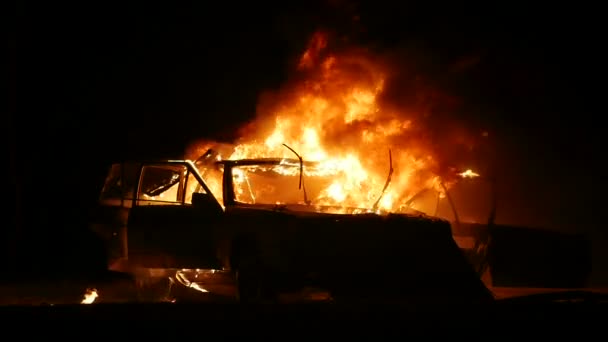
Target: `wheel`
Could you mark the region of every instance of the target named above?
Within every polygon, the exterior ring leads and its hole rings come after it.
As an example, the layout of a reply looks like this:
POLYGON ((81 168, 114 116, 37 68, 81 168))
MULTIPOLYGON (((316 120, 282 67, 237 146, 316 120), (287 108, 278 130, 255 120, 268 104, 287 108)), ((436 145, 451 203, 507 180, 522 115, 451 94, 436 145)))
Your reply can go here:
POLYGON ((272 284, 268 283, 263 267, 257 258, 253 257, 248 257, 240 259, 234 273, 236 282, 237 292, 237 300, 242 303, 270 303, 275 302, 277 298, 276 293, 273 288, 272 284))
POLYGON ((253 258, 247 257, 239 260, 234 273, 236 282, 237 292, 237 301, 244 303, 249 303, 258 301, 261 297, 261 282, 258 264, 253 258))

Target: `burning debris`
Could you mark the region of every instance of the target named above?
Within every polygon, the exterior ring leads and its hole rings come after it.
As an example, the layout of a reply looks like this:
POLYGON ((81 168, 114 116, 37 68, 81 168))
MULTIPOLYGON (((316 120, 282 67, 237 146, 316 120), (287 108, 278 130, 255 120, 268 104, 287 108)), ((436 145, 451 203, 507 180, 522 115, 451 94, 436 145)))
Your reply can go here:
POLYGON ((480 175, 472 170, 471 169, 467 169, 466 171, 459 173, 459 177, 460 176, 463 178, 472 178, 479 177, 480 175))
POLYGON ((88 288, 90 289, 87 289, 81 302, 81 304, 91 304, 95 302, 95 301, 99 296, 99 295, 96 289, 92 288, 88 288))
POLYGON ((188 277, 187 273, 183 271, 177 271, 175 277, 176 281, 182 285, 186 287, 201 292, 206 293, 210 292, 208 290, 202 287, 199 283, 195 282, 189 280, 188 277))
MULTIPOLYGON (((387 104, 383 97, 389 74, 383 63, 366 53, 353 50, 331 51, 328 36, 319 31, 313 36, 307 49, 302 55, 297 70, 303 78, 262 101, 257 118, 242 131, 241 138, 233 145, 221 152, 215 143, 206 143, 193 145, 186 157, 200 164, 207 160, 267 158, 293 158, 294 153, 300 161, 300 168, 289 168, 289 172, 298 171, 298 186, 290 188, 298 191, 303 204, 342 207, 366 208, 372 211, 398 212, 411 210, 408 204, 411 198, 424 189, 430 189, 443 193, 458 179, 474 177, 478 175, 469 169, 459 176, 442 174, 433 143, 426 133, 422 122, 415 122, 414 117, 422 118, 431 115, 428 104, 417 109, 399 110, 387 104), (314 171, 301 165, 304 160, 318 163, 314 171), (391 151, 388 157, 390 166, 388 180, 386 174, 386 148, 391 151), (314 177, 326 177, 322 181, 314 177), (302 177, 307 178, 305 187, 302 177)), ((251 169, 235 170, 235 181, 237 194, 248 194, 248 203, 255 204, 257 200, 268 197, 277 183, 260 184, 255 190, 251 186, 251 169)), ((215 196, 222 199, 220 174, 207 167, 200 170, 215 196)), ((422 212, 431 212, 436 208, 427 208, 422 212)))

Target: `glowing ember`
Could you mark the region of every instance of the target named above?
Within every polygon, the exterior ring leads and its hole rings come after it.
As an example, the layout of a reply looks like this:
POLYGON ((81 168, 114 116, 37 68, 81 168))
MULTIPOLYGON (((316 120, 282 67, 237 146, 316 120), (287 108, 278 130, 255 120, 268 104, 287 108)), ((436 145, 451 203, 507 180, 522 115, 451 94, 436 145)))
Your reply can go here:
MULTIPOLYGON (((314 177, 328 177, 332 180, 316 184, 317 189, 308 204, 360 208, 373 208, 394 212, 409 209, 408 200, 423 189, 443 190, 441 183, 449 187, 453 180, 441 179, 438 174, 439 167, 430 142, 421 125, 417 125, 406 110, 400 111, 384 105, 380 98, 384 90, 388 71, 374 59, 361 52, 328 53, 328 38, 320 32, 312 37, 308 48, 302 55, 297 69, 305 78, 261 103, 258 118, 248 126, 230 152, 223 154, 222 159, 275 158, 295 158, 294 151, 306 161, 318 162, 314 169, 304 168, 304 181, 307 187, 313 187, 314 177), (390 169, 395 169, 391 174, 390 183, 386 181, 390 169), (389 163, 389 148, 393 152, 389 163)), ((233 174, 237 194, 248 194, 248 203, 256 203, 264 197, 266 203, 285 203, 279 198, 271 199, 264 195, 264 188, 277 194, 279 183, 261 184, 253 192, 249 183, 252 172, 244 169, 233 174)), ((216 197, 222 198, 221 181, 218 175, 208 173, 203 176, 216 197)), ((187 158, 196 159, 213 143, 195 146, 187 158)), ((274 168, 275 172, 297 176, 300 168, 295 164, 281 170, 274 168)), ((295 186, 280 188, 299 190, 297 181, 295 186)), ((421 112, 423 118, 427 113, 421 112)))
POLYGON ((188 280, 185 273, 181 271, 177 271, 175 277, 178 282, 183 285, 194 290, 205 293, 210 292, 204 288, 199 284, 195 282, 190 282, 192 281, 188 280))
POLYGON ((92 304, 96 299, 99 296, 97 290, 95 289, 87 289, 84 295, 84 299, 81 302, 81 304, 92 304))
POLYGON ((481 176, 479 174, 475 172, 470 169, 467 169, 466 171, 459 173, 459 177, 460 176, 464 178, 473 178, 481 176))

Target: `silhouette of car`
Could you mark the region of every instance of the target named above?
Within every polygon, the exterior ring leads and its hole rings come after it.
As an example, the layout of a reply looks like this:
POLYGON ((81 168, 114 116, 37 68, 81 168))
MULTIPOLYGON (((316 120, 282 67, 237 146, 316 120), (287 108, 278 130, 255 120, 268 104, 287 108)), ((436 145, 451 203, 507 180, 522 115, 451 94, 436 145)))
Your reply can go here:
POLYGON ((91 229, 104 239, 107 248, 109 269, 134 274, 152 274, 187 269, 210 269, 231 273, 236 281, 239 299, 245 301, 276 298, 278 293, 303 286, 318 286, 328 290, 334 299, 405 295, 412 299, 443 301, 491 300, 491 296, 453 239, 449 221, 418 213, 387 213, 374 208, 355 208, 315 203, 320 187, 315 185, 328 180, 314 174, 319 164, 295 159, 274 158, 264 159, 219 160, 209 152, 196 161, 182 160, 159 160, 115 163, 111 166, 99 199, 99 205, 91 219, 91 229))

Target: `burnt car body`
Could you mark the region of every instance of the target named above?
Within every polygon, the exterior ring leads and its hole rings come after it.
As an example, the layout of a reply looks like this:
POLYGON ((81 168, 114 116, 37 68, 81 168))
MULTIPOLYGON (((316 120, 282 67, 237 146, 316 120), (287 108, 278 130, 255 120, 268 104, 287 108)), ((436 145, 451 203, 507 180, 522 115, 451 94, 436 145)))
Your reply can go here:
POLYGON ((583 234, 567 233, 547 228, 509 225, 496 223, 496 185, 493 178, 479 177, 466 178, 455 184, 449 189, 444 189, 446 196, 442 199, 434 188, 424 189, 410 199, 414 203, 419 200, 428 201, 425 206, 436 209, 434 215, 449 220, 451 224, 453 237, 479 275, 487 286, 495 287, 524 288, 583 288, 587 286, 591 270, 591 248, 589 239, 583 234))
POLYGON ((306 198, 308 193, 316 191, 311 180, 305 188, 302 183, 314 177, 314 164, 296 160, 272 158, 274 159, 217 160, 173 160, 117 163, 112 166, 102 192, 97 210, 91 221, 91 228, 106 242, 109 258, 109 269, 136 274, 142 270, 221 269, 234 274, 240 299, 273 298, 277 293, 306 285, 327 288, 334 297, 372 297, 376 295, 399 294, 423 300, 485 301, 493 299, 454 240, 449 222, 419 213, 385 213, 364 208, 349 208, 315 204, 306 198), (206 182, 214 177, 221 186, 214 194, 206 182), (273 203, 259 189, 272 193, 273 203), (258 191, 243 191, 257 185, 258 191))

